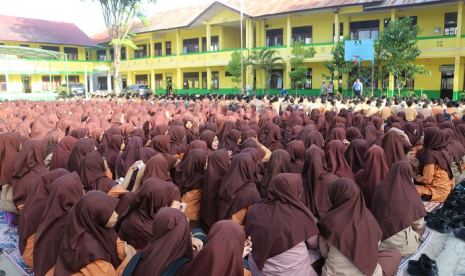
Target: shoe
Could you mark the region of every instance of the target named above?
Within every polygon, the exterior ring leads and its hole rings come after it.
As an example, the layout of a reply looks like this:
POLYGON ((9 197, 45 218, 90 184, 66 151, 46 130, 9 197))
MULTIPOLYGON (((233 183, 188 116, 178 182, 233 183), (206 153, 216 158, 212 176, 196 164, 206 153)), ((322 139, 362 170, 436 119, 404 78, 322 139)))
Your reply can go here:
POLYGON ((443 208, 439 208, 441 209, 436 210, 435 215, 444 217, 448 217, 451 211, 450 209, 443 208))
POLYGON ((0 270, 0 276, 5 276, 6 274, 7 273, 3 270, 0 270))
MULTIPOLYGON (((456 206, 456 201, 454 200, 449 199, 449 198, 448 196, 448 200, 444 201, 443 208, 446 209, 451 210, 455 208, 456 206)), ((454 198, 454 196, 451 197, 454 198)), ((455 198, 456 200, 456 197, 455 198)))
POLYGON ((465 241, 465 228, 459 229, 461 228, 456 228, 455 230, 454 228, 454 232, 453 230, 455 236, 460 239, 464 241, 465 241))
POLYGON ((418 261, 418 265, 414 266, 415 265, 410 266, 410 261, 407 271, 411 276, 437 276, 438 274, 438 270, 433 268, 433 263, 425 259, 421 259, 418 261))
POLYGON ((461 217, 457 217, 452 219, 449 225, 450 225, 452 229, 459 228, 457 229, 461 229, 465 227, 463 220, 463 218, 461 217))
POLYGON ((438 269, 436 261, 429 258, 426 254, 422 254, 418 260, 410 260, 408 264, 410 265, 408 266, 420 266, 420 262, 423 260, 429 262, 434 270, 438 271, 438 269))
POLYGON ((0 248, 0 255, 3 254, 3 250, 4 249, 0 248))
POLYGON ((459 214, 464 214, 465 212, 465 199, 461 198, 456 201, 456 206, 452 209, 459 214))
POLYGON ((432 229, 444 234, 449 233, 450 231, 449 225, 450 223, 449 219, 448 219, 445 217, 438 217, 437 219, 433 220, 427 221, 427 226, 432 229))

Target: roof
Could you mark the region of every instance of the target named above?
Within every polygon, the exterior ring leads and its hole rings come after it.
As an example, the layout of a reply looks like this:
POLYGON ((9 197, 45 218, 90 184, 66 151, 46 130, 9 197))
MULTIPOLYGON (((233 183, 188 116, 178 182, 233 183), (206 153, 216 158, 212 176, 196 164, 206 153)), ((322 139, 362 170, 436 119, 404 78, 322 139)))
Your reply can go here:
POLYGON ((452 3, 462 1, 460 0, 446 0, 448 1, 440 0, 385 0, 380 3, 368 6, 363 9, 368 10, 373 10, 393 8, 400 7, 404 8, 414 6, 427 5, 440 4, 444 4, 447 2, 452 3))
POLYGON ((0 53, 5 54, 17 56, 21 56, 22 58, 41 59, 62 59, 63 57, 67 55, 64 53, 53 51, 34 48, 15 46, 6 46, 0 45, 0 53))
POLYGON ((60 22, 36 19, 0 15, 0 41, 11 41, 33 43, 40 43, 53 44, 68 45, 83 46, 98 47, 95 42, 75 25, 71 23, 60 22))

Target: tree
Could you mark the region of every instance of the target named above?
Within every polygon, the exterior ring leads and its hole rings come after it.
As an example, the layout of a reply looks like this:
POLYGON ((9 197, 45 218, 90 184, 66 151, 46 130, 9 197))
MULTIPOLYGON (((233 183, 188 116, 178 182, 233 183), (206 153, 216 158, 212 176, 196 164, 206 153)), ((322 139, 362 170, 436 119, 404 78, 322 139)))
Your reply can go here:
POLYGON ((263 86, 265 89, 265 93, 268 95, 270 89, 271 77, 274 75, 281 77, 283 76, 278 72, 275 71, 278 69, 284 69, 284 62, 282 58, 274 55, 278 52, 266 48, 259 51, 253 50, 247 61, 247 65, 251 65, 253 73, 257 72, 260 76, 260 81, 262 89, 263 94, 263 86), (262 71, 264 71, 265 78, 266 84, 265 86, 263 84, 262 77, 262 71))
POLYGON ((418 65, 414 64, 417 57, 422 53, 415 39, 421 32, 421 31, 418 25, 412 26, 413 19, 407 16, 405 19, 399 19, 390 22, 387 28, 386 28, 380 33, 378 43, 374 45, 377 53, 378 51, 380 60, 385 66, 384 68, 385 72, 392 74, 396 80, 396 86, 399 96, 401 90, 409 79, 413 79, 416 74, 429 75, 432 73, 425 69, 424 65, 418 65))
MULTIPOLYGON (((114 91, 116 94, 120 94, 119 83, 119 71, 121 55, 121 46, 128 46, 137 50, 137 46, 132 42, 131 37, 136 35, 130 31, 135 19, 140 19, 143 26, 148 26, 149 24, 143 9, 140 5, 143 0, 92 0, 100 2, 106 27, 111 40, 110 44, 113 48, 113 69, 114 91)), ((156 0, 145 0, 145 2, 152 3, 156 3, 156 0)))
MULTIPOLYGON (((323 74, 322 77, 328 80, 335 78, 339 79, 339 76, 346 74, 351 75, 356 72, 357 65, 350 61, 345 61, 345 45, 344 41, 350 40, 350 36, 344 36, 344 40, 340 40, 336 43, 335 47, 332 48, 331 53, 333 56, 332 61, 324 61, 324 67, 328 69, 330 73, 330 75, 323 74)), ((346 83, 346 88, 348 88, 350 83, 351 83, 356 79, 351 79, 349 76, 348 83, 346 83)))
POLYGON ((228 64, 226 68, 226 72, 227 72, 233 76, 232 78, 232 82, 237 83, 236 89, 238 87, 241 82, 242 73, 241 62, 241 56, 240 52, 236 51, 231 54, 231 59, 228 64))
POLYGON ((304 60, 309 58, 313 58, 315 56, 316 52, 314 47, 305 47, 299 40, 292 45, 292 49, 291 53, 293 57, 290 60, 290 64, 292 68, 295 68, 295 70, 292 70, 288 73, 291 80, 294 84, 296 91, 297 96, 298 86, 302 85, 306 81, 306 77, 308 70, 307 66, 304 64, 304 60))

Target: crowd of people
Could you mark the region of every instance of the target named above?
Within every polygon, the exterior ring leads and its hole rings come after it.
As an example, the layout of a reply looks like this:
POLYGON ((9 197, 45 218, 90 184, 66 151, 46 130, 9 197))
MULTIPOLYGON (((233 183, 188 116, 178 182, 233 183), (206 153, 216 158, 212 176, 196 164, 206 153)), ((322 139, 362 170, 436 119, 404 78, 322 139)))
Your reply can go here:
POLYGON ((74 97, 53 101, 0 101, 0 204, 8 224, 18 226, 20 251, 25 262, 37 276, 50 275, 252 275, 256 276, 293 275, 396 275, 401 258, 415 253, 425 230, 425 201, 441 202, 447 199, 465 167, 465 119, 462 115, 463 102, 444 99, 387 97, 297 96, 181 95, 174 96, 152 95, 148 97, 94 97, 90 100, 74 97))

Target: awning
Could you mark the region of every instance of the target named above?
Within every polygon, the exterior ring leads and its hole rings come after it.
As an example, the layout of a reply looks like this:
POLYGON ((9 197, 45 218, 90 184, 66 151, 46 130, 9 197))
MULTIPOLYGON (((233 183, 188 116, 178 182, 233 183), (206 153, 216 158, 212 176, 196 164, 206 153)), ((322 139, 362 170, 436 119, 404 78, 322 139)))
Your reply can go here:
POLYGON ((39 59, 58 59, 60 60, 65 58, 67 54, 55 51, 46 50, 42 49, 25 47, 15 46, 8 46, 0 45, 0 53, 4 54, 21 56, 22 58, 39 59))

